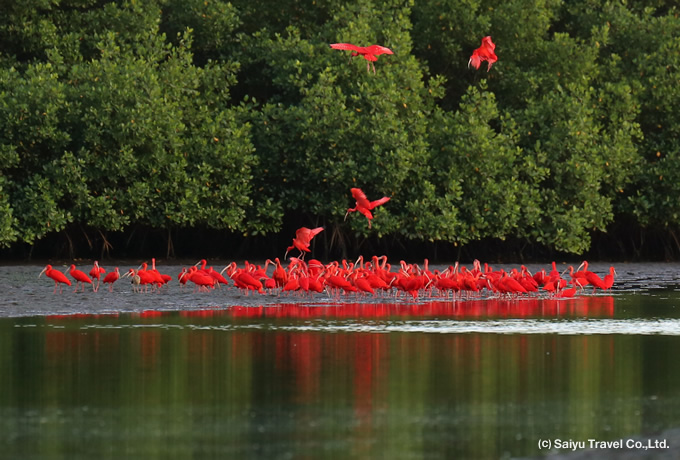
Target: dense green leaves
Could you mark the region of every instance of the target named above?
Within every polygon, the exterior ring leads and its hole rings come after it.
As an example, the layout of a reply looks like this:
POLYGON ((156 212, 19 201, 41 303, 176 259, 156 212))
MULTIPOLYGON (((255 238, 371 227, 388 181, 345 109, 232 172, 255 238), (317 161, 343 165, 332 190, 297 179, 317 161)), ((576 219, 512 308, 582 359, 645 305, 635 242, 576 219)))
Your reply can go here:
POLYGON ((589 250, 593 232, 605 232, 617 218, 635 219, 640 225, 675 231, 680 225, 680 129, 679 108, 680 22, 677 9, 662 0, 647 8, 616 1, 582 0, 566 4, 556 0, 527 2, 368 0, 353 2, 284 0, 278 3, 177 0, 102 2, 65 0, 35 1, 8 7, 0 21, 0 246, 34 242, 74 225, 105 232, 140 226, 162 230, 201 227, 248 235, 277 233, 286 216, 296 216, 301 225, 328 224, 337 232, 361 238, 372 235, 463 244, 490 239, 516 239, 575 254, 589 250), (390 203, 377 209, 371 230, 358 214, 343 220, 346 209, 353 205, 349 189, 360 186, 372 200, 388 194, 390 203), (379 56, 374 74, 364 59, 328 47, 331 42, 387 45, 395 54, 379 56), (499 59, 491 70, 467 68, 467 60, 484 35, 492 35, 499 59))

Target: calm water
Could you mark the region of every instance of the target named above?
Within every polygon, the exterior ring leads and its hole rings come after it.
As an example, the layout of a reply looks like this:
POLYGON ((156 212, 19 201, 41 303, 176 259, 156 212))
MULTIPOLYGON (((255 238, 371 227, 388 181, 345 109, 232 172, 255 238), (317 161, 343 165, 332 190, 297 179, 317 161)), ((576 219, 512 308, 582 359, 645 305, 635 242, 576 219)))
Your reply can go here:
MULTIPOLYGON (((664 459, 678 454, 680 439, 672 437, 680 425, 680 265, 617 265, 618 281, 611 295, 588 295, 569 300, 488 298, 462 301, 424 300, 416 303, 383 299, 337 301, 322 294, 313 298, 243 295, 231 289, 199 294, 174 285, 162 293, 134 293, 128 284, 118 284, 113 291, 52 294, 53 283, 37 276, 43 266, 0 266, 5 295, 0 303, 0 457, 32 459, 117 458, 407 458, 516 458, 568 453, 568 448, 539 450, 539 440, 561 441, 667 439, 672 448, 645 452, 664 459)), ((158 267, 174 277, 180 267, 158 267)), ((604 265, 590 268, 603 274, 604 265)))

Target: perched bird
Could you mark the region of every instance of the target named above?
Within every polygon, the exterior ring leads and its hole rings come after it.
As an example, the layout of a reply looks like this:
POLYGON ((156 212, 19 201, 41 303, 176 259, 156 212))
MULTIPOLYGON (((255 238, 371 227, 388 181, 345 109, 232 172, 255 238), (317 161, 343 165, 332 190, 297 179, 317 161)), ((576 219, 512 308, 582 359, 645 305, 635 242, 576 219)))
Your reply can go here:
POLYGON ((371 228, 371 224, 373 217, 371 210, 378 206, 382 205, 390 200, 391 198, 386 196, 374 201, 369 201, 364 192, 358 188, 351 188, 350 190, 353 197, 356 201, 356 204, 354 208, 349 208, 345 216, 345 220, 350 212, 354 212, 357 211, 364 215, 368 220, 368 228, 371 228))
POLYGON ((372 45, 364 47, 357 46, 349 43, 337 43, 329 45, 332 49, 345 50, 351 50, 350 59, 355 56, 361 56, 368 61, 367 64, 367 71, 370 71, 371 65, 375 74, 376 72, 374 62, 377 61, 379 55, 384 54, 393 54, 392 50, 386 47, 379 45, 372 45))
POLYGON ((300 254, 299 258, 304 258, 304 252, 311 252, 309 248, 312 238, 325 229, 323 227, 319 227, 312 229, 305 227, 301 227, 296 231, 296 235, 292 242, 292 245, 287 248, 284 257, 285 260, 289 250, 296 249, 300 250, 300 254))
POLYGON ((488 65, 487 70, 488 72, 492 66, 498 59, 495 53, 495 45, 492 40, 490 36, 487 36, 482 39, 482 43, 480 47, 474 50, 472 55, 469 60, 468 66, 472 65, 475 69, 479 69, 482 61, 487 61, 488 65))

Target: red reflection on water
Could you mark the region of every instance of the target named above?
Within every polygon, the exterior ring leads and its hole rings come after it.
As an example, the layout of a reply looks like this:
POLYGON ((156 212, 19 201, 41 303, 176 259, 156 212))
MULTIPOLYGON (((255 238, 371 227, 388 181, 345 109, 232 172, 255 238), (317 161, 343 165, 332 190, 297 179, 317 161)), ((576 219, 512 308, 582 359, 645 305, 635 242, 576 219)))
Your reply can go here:
POLYGON ((83 313, 57 314, 47 315, 46 318, 48 321, 61 320, 86 319, 99 318, 104 318, 119 317, 119 312, 114 312, 110 313, 101 313, 99 314, 83 313))
POLYGON ((363 318, 410 317, 474 318, 479 317, 491 318, 552 317, 569 317, 576 316, 599 317, 611 317, 614 313, 614 298, 610 296, 596 296, 565 299, 520 299, 516 300, 500 299, 491 299, 450 302, 439 301, 419 304, 385 303, 347 303, 323 305, 283 304, 251 307, 237 306, 220 311, 210 310, 212 317, 223 314, 236 318, 363 318))
MULTIPOLYGON (((76 383, 81 373, 69 371, 103 361, 100 357, 123 356, 118 365, 133 365, 132 371, 115 373, 133 380, 133 384, 152 389, 151 396, 173 400, 185 380, 193 394, 186 399, 200 401, 200 385, 242 385, 237 391, 244 407, 257 404, 264 391, 273 393, 272 400, 308 404, 347 402, 355 417, 353 437, 356 457, 372 457, 371 443, 384 427, 375 424, 376 413, 389 411, 391 404, 407 404, 444 395, 461 401, 482 397, 479 388, 486 384, 487 395, 512 393, 515 401, 531 400, 537 387, 531 383, 541 376, 583 370, 579 375, 602 374, 601 386, 592 391, 606 392, 617 385, 615 336, 576 336, 565 340, 554 335, 528 336, 524 334, 379 334, 370 332, 330 333, 315 331, 296 331, 237 328, 226 333, 222 330, 195 328, 172 329, 135 327, 121 335, 118 329, 82 330, 67 328, 51 330, 46 334, 45 352, 53 368, 76 383), (135 376, 137 370, 143 370, 143 377, 135 376), (247 373, 251 378, 234 378, 247 373), (399 394, 405 387, 409 394, 399 394), (173 360, 170 356, 188 357, 173 360)), ((561 300, 547 299, 494 299, 416 304, 393 303, 369 304, 356 303, 311 306, 300 304, 179 311, 146 311, 129 315, 133 318, 152 318, 148 324, 163 324, 152 319, 160 316, 192 318, 195 325, 205 318, 207 324, 262 318, 410 318, 425 317, 458 319, 531 317, 558 318, 575 316, 610 317, 614 315, 614 298, 610 296, 593 296, 561 300)), ((53 322, 99 317, 104 315, 54 315, 48 319, 53 322)), ((566 385, 579 384, 575 379, 558 379, 566 385)), ((305 420, 300 418, 300 427, 306 427, 305 420)))

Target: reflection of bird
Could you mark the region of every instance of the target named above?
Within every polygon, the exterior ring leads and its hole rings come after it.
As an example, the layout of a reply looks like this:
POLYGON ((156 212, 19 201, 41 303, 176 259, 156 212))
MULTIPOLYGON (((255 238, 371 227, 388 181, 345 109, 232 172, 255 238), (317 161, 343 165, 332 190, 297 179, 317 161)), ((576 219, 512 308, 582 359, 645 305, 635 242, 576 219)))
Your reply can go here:
POLYGON ((292 245, 287 248, 284 256, 284 260, 286 257, 289 250, 296 249, 300 250, 300 259, 304 258, 304 252, 311 252, 309 248, 312 238, 325 229, 323 227, 319 227, 312 229, 305 227, 301 227, 296 231, 296 235, 292 242, 292 245))
POLYGON ((84 284, 87 283, 92 284, 92 280, 85 273, 80 270, 76 269, 76 265, 72 264, 69 270, 70 275, 77 281, 75 292, 78 290, 78 284, 82 285, 82 291, 84 291, 84 284))
POLYGON ((474 50, 472 55, 469 61, 468 66, 472 65, 475 69, 479 69, 482 61, 487 61, 488 64, 487 71, 489 71, 491 67, 498 59, 495 53, 495 45, 492 41, 491 36, 487 36, 482 39, 482 43, 480 47, 474 50))
POLYGON ((378 60, 377 56, 384 54, 393 54, 392 50, 386 47, 379 45, 372 45, 365 47, 361 47, 348 43, 336 43, 329 46, 334 49, 353 51, 350 53, 350 59, 355 56, 361 56, 368 61, 367 64, 367 71, 370 71, 372 65, 374 73, 376 72, 374 62, 378 60))
POLYGON ((50 265, 48 265, 40 272, 39 277, 44 273, 55 282, 55 287, 53 293, 56 293, 57 286, 59 286, 60 293, 62 293, 62 286, 60 286, 60 283, 67 284, 65 285, 71 286, 71 282, 65 275, 65 274, 55 269, 50 265))
POLYGON ((345 220, 350 212, 354 212, 357 211, 364 215, 368 220, 368 227, 371 228, 371 223, 373 216, 371 212, 374 208, 383 204, 390 200, 390 197, 386 196, 374 201, 369 201, 368 199, 362 190, 358 188, 351 188, 351 193, 356 202, 356 206, 353 208, 349 208, 345 216, 345 220))

